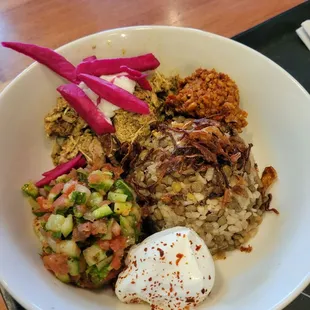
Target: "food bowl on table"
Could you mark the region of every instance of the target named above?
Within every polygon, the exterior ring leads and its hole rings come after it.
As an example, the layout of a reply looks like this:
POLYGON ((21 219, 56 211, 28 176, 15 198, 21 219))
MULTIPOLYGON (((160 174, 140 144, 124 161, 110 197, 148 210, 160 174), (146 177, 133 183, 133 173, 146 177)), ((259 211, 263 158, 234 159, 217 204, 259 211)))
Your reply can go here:
MULTIPOLYGON (((306 286, 310 279, 309 270, 310 252, 306 250, 309 243, 308 223, 310 219, 309 168, 308 156, 310 149, 306 133, 310 130, 310 96, 297 81, 277 65, 264 56, 234 41, 206 32, 185 28, 147 26, 124 28, 106 31, 85 37, 59 48, 58 52, 76 65, 85 57, 95 55, 99 58, 128 57, 152 52, 160 61, 159 71, 168 76, 178 74, 184 77, 200 67, 227 73, 237 84, 240 91, 240 106, 248 112, 248 125, 241 134, 246 142, 255 144, 252 151, 260 168, 273 165, 278 174, 278 179, 272 188, 273 200, 271 206, 279 211, 279 215, 271 213, 265 216, 256 236, 248 241, 252 248, 251 254, 238 251, 227 252, 226 258, 215 261, 215 282, 212 292, 198 308, 219 310, 232 309, 281 309, 294 299, 306 286)), ((1 251, 0 276, 1 283, 17 301, 27 309, 129 309, 148 309, 148 305, 126 305, 118 301, 112 290, 89 291, 63 284, 45 270, 39 255, 40 248, 32 230, 33 217, 19 188, 29 179, 38 180, 42 172, 52 168, 51 153, 51 144, 44 134, 43 119, 55 104, 58 95, 56 88, 64 83, 63 79, 43 66, 36 63, 25 70, 0 94, 0 137, 2 170, 1 187, 0 247, 1 251)))

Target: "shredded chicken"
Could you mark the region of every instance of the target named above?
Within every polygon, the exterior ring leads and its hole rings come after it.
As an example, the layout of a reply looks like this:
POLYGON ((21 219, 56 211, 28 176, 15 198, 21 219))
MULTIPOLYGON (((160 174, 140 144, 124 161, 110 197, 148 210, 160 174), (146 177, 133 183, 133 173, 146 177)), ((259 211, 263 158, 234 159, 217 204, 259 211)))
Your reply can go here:
POLYGON ((156 71, 150 81, 152 87, 152 91, 143 90, 139 87, 136 88, 134 95, 148 103, 151 111, 150 115, 141 115, 121 110, 117 110, 113 121, 116 131, 116 136, 121 143, 125 142, 129 142, 146 137, 150 134, 150 125, 156 121, 160 120, 164 105, 165 100, 168 95, 173 93, 177 88, 178 76, 174 76, 170 78, 166 78, 161 74, 156 71))
POLYGON ((45 131, 48 136, 55 136, 66 137, 70 135, 76 136, 80 134, 82 130, 86 128, 87 124, 80 118, 74 109, 70 107, 64 99, 60 97, 57 99, 57 103, 53 110, 48 113, 44 120, 45 127, 45 131))
POLYGON ((105 162, 105 159, 103 147, 98 138, 88 129, 82 133, 78 136, 71 135, 66 138, 56 138, 52 153, 52 158, 55 165, 58 165, 67 161, 77 156, 80 151, 84 155, 88 162, 99 167, 105 162))

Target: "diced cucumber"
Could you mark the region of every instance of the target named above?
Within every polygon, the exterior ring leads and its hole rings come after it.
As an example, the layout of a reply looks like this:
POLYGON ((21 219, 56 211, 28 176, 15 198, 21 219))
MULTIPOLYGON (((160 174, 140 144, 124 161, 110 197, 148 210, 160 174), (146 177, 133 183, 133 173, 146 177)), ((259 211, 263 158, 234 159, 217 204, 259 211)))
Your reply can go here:
POLYGON ((113 178, 113 173, 110 171, 102 171, 104 175, 107 175, 111 177, 109 178, 113 178))
POLYGON ((110 191, 108 194, 108 200, 110 200, 114 202, 126 202, 126 201, 128 197, 127 195, 119 193, 113 192, 110 191))
POLYGON ((69 273, 71 276, 75 276, 79 275, 79 260, 73 259, 74 258, 69 258, 68 261, 69 273))
POLYGON ((116 213, 125 216, 129 215, 130 212, 132 207, 132 203, 130 202, 115 202, 114 207, 115 214, 116 213))
POLYGON ((78 179, 80 182, 87 183, 88 174, 84 169, 80 168, 78 170, 77 168, 77 173, 78 179))
POLYGON ((64 208, 66 209, 55 209, 55 213, 58 215, 66 216, 64 215, 67 213, 68 209, 64 208))
POLYGON ((70 283, 70 278, 68 274, 60 274, 56 273, 55 275, 57 279, 59 279, 61 282, 66 283, 70 283))
POLYGON ((87 203, 88 206, 94 209, 98 208, 103 200, 103 196, 98 192, 95 192, 91 193, 90 197, 87 203))
POLYGON ((114 182, 112 179, 105 179, 107 180, 103 180, 101 183, 97 184, 90 184, 88 185, 96 190, 102 190, 106 192, 113 186, 114 182))
POLYGON ((107 257, 100 262, 96 264, 96 265, 98 269, 99 270, 100 270, 105 267, 107 267, 112 261, 113 257, 112 255, 108 257, 107 257))
POLYGON ((70 179, 67 174, 63 174, 65 175, 62 175, 56 178, 56 183, 65 183, 69 181, 70 179))
POLYGON ((108 222, 107 229, 107 233, 100 239, 105 240, 111 240, 113 236, 112 235, 112 227, 115 220, 112 217, 108 222))
POLYGON ((103 268, 100 271, 97 267, 97 266, 94 265, 90 267, 89 266, 86 272, 89 276, 91 280, 91 282, 97 286, 101 286, 108 275, 111 269, 109 265, 107 267, 103 268))
POLYGON ((115 185, 116 188, 122 190, 124 194, 128 196, 127 200, 133 200, 134 198, 134 192, 132 188, 123 180, 121 179, 117 179, 119 180, 116 180, 114 185, 115 185))
POLYGON ((131 237, 135 237, 135 227, 134 229, 135 219, 131 216, 120 216, 120 224, 122 232, 123 235, 126 236, 131 237))
POLYGON ((73 209, 73 213, 76 218, 80 218, 83 217, 83 213, 79 211, 78 210, 76 206, 74 206, 73 209))
POLYGON ((57 244, 57 252, 68 255, 69 257, 73 257, 78 258, 80 255, 81 251, 80 249, 74 241, 70 240, 63 240, 57 244))
POLYGON ((22 186, 22 190, 26 195, 31 197, 35 199, 36 198, 38 197, 39 193, 39 191, 37 187, 32 182, 28 182, 30 183, 27 183, 22 186))
POLYGON ((89 176, 88 177, 89 186, 92 188, 93 188, 98 191, 104 191, 106 192, 111 188, 114 183, 113 179, 112 181, 112 176, 106 173, 99 170, 97 170, 92 172, 91 172, 89 176))
POLYGON ((52 186, 46 185, 43 187, 46 192, 48 192, 54 187, 52 186))
POLYGON ((95 244, 85 249, 83 252, 84 257, 86 261, 89 266, 93 266, 93 265, 97 264, 103 260, 107 257, 105 251, 102 250, 99 246, 95 244))
POLYGON ((27 200, 29 203, 32 209, 32 211, 33 213, 38 212, 39 212, 39 211, 41 208, 37 201, 32 198, 33 197, 28 197, 27 200))
POLYGON ((73 203, 81 205, 79 204, 85 204, 86 202, 86 193, 82 192, 74 191, 70 194, 70 199, 73 203))
POLYGON ((65 219, 65 220, 61 228, 61 232, 64 236, 65 237, 66 237, 72 232, 73 228, 73 218, 71 214, 69 214, 65 219))
POLYGON ((46 224, 45 228, 50 231, 56 232, 60 232, 63 224, 64 224, 65 220, 65 218, 63 215, 55 214, 51 214, 46 224))
POLYGON ((60 232, 52 232, 52 237, 55 239, 61 239, 62 235, 62 233, 60 232))
POLYGON ((107 216, 112 214, 113 212, 109 206, 107 205, 102 205, 102 206, 92 212, 92 215, 97 219, 107 216))

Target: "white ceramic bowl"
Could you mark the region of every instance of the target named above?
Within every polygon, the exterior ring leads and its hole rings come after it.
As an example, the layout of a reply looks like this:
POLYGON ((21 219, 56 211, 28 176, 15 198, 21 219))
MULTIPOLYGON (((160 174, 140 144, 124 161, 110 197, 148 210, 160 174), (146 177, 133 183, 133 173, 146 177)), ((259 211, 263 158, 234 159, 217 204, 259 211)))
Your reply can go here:
MULTIPOLYGON (((228 255, 226 260, 216 262, 217 275, 216 284, 209 300, 202 304, 200 309, 225 310, 231 309, 252 310, 281 309, 296 297, 310 281, 310 235, 308 226, 310 222, 310 167, 309 163, 310 145, 307 135, 310 131, 310 96, 292 77, 277 65, 257 52, 226 38, 193 29, 148 26, 111 30, 85 37, 62 47, 58 51, 74 63, 78 63, 86 56, 94 54, 99 57, 132 56, 152 51, 162 61, 159 70, 166 74, 179 73, 185 76, 198 67, 214 68, 230 75, 237 83, 240 89, 242 107, 249 112, 249 124, 245 132, 246 139, 254 143, 254 154, 261 169, 266 165, 273 165, 279 173, 279 180, 273 189, 274 197, 273 206, 281 212, 280 217, 270 212, 266 215, 257 236, 250 242, 254 249, 252 253, 246 254, 236 251, 228 255)), ((56 87, 65 81, 41 65, 34 64, 18 76, 0 95, 0 160, 1 164, 0 197, 0 279, 5 288, 27 309, 79 310, 138 309, 149 309, 144 305, 125 305, 119 302, 111 291, 93 292, 72 287, 61 283, 45 270, 38 254, 39 247, 32 229, 32 217, 30 208, 21 195, 20 188, 25 181, 39 178, 41 173, 52 167, 50 158, 51 146, 43 131, 43 117, 55 103, 57 96, 56 87)))

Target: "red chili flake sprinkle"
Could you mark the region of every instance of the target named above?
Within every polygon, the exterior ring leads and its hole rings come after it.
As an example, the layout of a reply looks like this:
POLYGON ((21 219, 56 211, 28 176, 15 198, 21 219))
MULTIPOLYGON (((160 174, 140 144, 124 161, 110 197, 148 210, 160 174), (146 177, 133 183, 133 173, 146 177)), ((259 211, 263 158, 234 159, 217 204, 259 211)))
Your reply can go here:
POLYGON ((191 241, 190 239, 190 244, 193 245, 192 239, 191 241))
POLYGON ((186 238, 186 236, 187 235, 183 234, 183 238, 186 238))
POLYGON ((205 289, 203 288, 201 291, 202 295, 203 294, 205 293, 205 289))
POLYGON ((157 252, 158 250, 161 258, 164 256, 164 251, 162 249, 158 248, 157 247, 157 252))
POLYGON ((170 284, 170 292, 173 292, 173 287, 171 283, 170 284))
POLYGON ((142 288, 142 291, 146 291, 147 289, 148 288, 144 288, 143 290, 142 288))
POLYGON ((151 276, 148 280, 148 281, 152 281, 152 277, 151 276))
MULTIPOLYGON (((177 271, 177 278, 180 279, 180 273, 181 272, 177 271)), ((183 282, 182 280, 181 283, 183 282)))
POLYGON ((209 274, 208 279, 211 280, 211 276, 209 274))
POLYGON ((246 246, 248 247, 241 246, 240 249, 240 251, 243 252, 250 253, 252 250, 253 249, 251 245, 246 246))
POLYGON ((153 249, 155 249, 155 247, 150 248, 153 249))
POLYGON ((135 284, 136 282, 135 281, 131 281, 131 284, 135 284))
POLYGON ((179 237, 181 236, 181 233, 179 233, 175 234, 179 237))
POLYGON ((164 243, 163 246, 167 246, 167 243, 164 243))
POLYGON ((202 245, 196 245, 196 250, 197 252, 201 249, 202 245))
POLYGON ((187 291, 186 294, 189 294, 191 292, 187 291))
POLYGON ((189 303, 194 303, 195 302, 195 298, 193 297, 186 297, 186 302, 189 303))
POLYGON ((144 248, 144 250, 146 253, 148 249, 146 248, 144 248))
POLYGON ((169 264, 172 265, 172 261, 170 261, 169 264))
POLYGON ((177 257, 176 263, 177 267, 180 261, 184 256, 183 254, 179 253, 175 256, 177 257))
POLYGON ((133 261, 133 264, 136 268, 137 266, 137 262, 135 261, 133 261))

